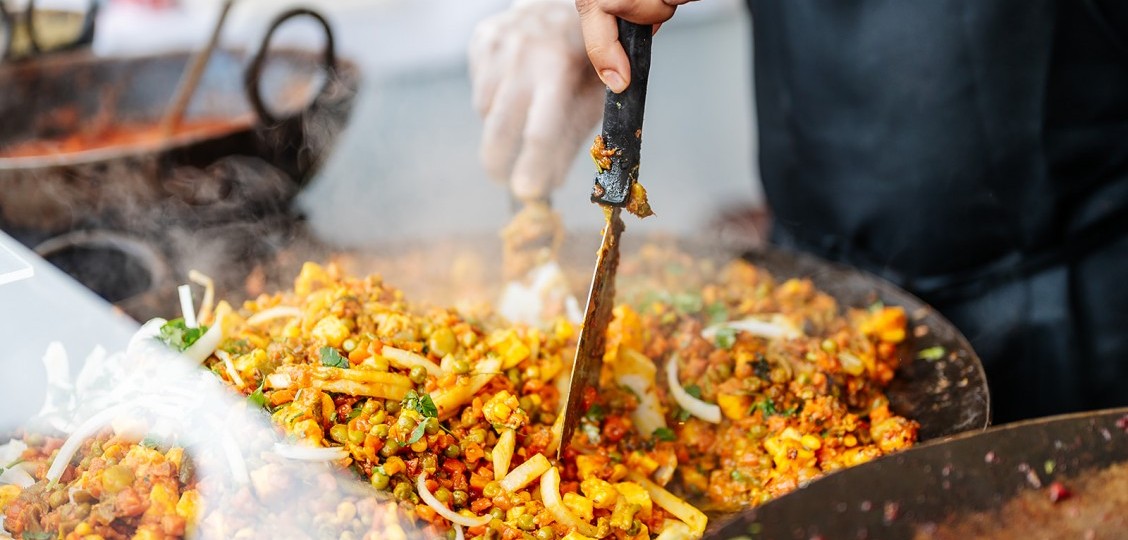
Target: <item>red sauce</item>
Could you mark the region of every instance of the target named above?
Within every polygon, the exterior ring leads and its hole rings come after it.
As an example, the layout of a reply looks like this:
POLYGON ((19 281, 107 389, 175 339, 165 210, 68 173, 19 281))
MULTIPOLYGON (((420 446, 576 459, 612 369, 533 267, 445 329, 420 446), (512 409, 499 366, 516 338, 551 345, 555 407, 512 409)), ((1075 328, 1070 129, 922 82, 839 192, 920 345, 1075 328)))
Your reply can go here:
MULTIPOLYGON (((62 138, 33 140, 0 147, 0 158, 23 158, 52 156, 112 148, 153 147, 159 145, 166 136, 160 124, 144 123, 125 123, 109 126, 93 131, 75 133, 62 138)), ((174 132, 170 138, 206 138, 224 135, 248 127, 250 121, 211 118, 183 122, 174 132)))

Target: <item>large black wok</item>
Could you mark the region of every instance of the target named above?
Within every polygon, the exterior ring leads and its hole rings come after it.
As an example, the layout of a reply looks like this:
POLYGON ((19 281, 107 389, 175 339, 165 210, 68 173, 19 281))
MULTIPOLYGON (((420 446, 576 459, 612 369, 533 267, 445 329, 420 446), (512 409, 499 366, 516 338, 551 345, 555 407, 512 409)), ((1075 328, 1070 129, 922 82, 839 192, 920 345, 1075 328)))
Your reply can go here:
MULTIPOLYGON (((865 538, 898 539, 931 537, 939 527, 959 523, 974 513, 996 511, 1019 496, 1036 497, 1041 505, 1027 505, 1038 510, 1050 525, 1039 533, 1044 538, 1067 538, 1064 525, 1079 506, 1104 504, 1108 501, 1091 499, 1083 492, 1074 493, 1069 505, 1056 506, 1048 502, 1062 493, 1051 485, 1059 480, 1067 490, 1082 484, 1084 478, 1112 465, 1128 462, 1128 408, 1059 416, 996 427, 985 432, 969 433, 939 440, 836 473, 746 513, 714 532, 713 538, 749 537, 758 539, 865 538)), ((1098 523, 1070 523, 1075 527, 1107 530, 1125 523, 1122 507, 1118 515, 1098 523)), ((1017 525, 993 518, 994 514, 984 514, 991 529, 1017 525)), ((1106 537, 1120 537, 1128 531, 1119 530, 1106 537)), ((1128 481, 1120 488, 1128 490, 1128 481)))
POLYGON ((22 237, 44 237, 80 228, 130 229, 140 224, 159 227, 171 216, 205 224, 228 220, 234 215, 255 217, 282 208, 322 163, 343 125, 356 93, 359 77, 356 66, 337 60, 329 25, 318 14, 302 9, 286 12, 275 21, 257 53, 248 57, 239 51, 216 50, 182 124, 205 120, 222 122, 220 129, 151 138, 126 145, 41 155, 4 157, 5 150, 30 141, 65 138, 100 125, 159 125, 190 58, 189 52, 126 59, 98 58, 85 51, 42 56, 31 60, 0 65, 0 177, 0 227, 22 237), (270 51, 270 42, 278 25, 298 16, 312 17, 324 28, 327 37, 323 53, 288 50, 270 51), (260 172, 256 175, 225 174, 224 170, 249 162, 260 172), (317 79, 319 65, 321 85, 309 91, 310 81, 317 79))

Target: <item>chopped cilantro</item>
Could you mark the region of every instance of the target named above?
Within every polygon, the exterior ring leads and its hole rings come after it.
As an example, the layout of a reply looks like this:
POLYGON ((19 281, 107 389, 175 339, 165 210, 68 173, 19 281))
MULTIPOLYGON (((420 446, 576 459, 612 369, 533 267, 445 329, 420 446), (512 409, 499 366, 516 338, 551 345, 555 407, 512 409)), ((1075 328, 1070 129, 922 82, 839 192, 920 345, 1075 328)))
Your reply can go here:
POLYGON ((684 390, 690 395, 695 398, 700 399, 702 398, 702 391, 700 387, 696 385, 687 385, 689 386, 684 386, 684 390))
POLYGON ((254 392, 251 393, 247 398, 248 402, 260 408, 265 408, 267 402, 266 397, 263 391, 263 387, 265 383, 265 377, 264 377, 254 392))
POLYGON ((207 326, 202 325, 196 328, 188 328, 183 318, 177 318, 169 321, 162 326, 159 332, 159 339, 179 352, 185 351, 201 337, 208 330, 207 326))
POLYGON ((140 446, 151 449, 157 449, 160 445, 160 441, 154 436, 150 435, 141 440, 139 444, 140 446))
POLYGON ((735 328, 727 327, 723 327, 718 329, 714 339, 716 347, 723 349, 731 349, 734 345, 736 341, 737 331, 735 328))
POLYGON ((588 419, 596 423, 601 422, 604 418, 606 413, 603 408, 600 404, 596 403, 597 404, 592 404, 585 415, 588 419))
POLYGON ((738 482, 746 482, 751 479, 746 475, 740 471, 733 469, 730 474, 731 479, 738 482))
POLYGON ((705 307, 701 295, 688 293, 681 293, 673 295, 671 302, 675 310, 686 314, 690 314, 700 312, 705 307))
POLYGON ((660 427, 653 431, 653 438, 664 441, 672 441, 676 440, 676 436, 673 430, 667 427, 660 427))
POLYGON ((918 351, 917 358, 928 361, 934 361, 942 359, 946 353, 946 349, 942 346, 935 346, 918 351))
POLYGON ((409 391, 401 403, 403 408, 414 410, 425 417, 434 418, 438 416, 438 410, 431 397, 427 394, 420 395, 413 391, 409 391))
POLYGON ((334 347, 325 346, 320 348, 320 360, 322 365, 331 367, 335 367, 345 369, 349 368, 349 361, 341 355, 334 347))
POLYGON ((359 407, 352 408, 347 416, 347 420, 351 421, 356 418, 362 413, 362 409, 359 407))
POLYGON ((26 531, 22 533, 22 540, 52 540, 57 536, 50 532, 36 532, 26 531))
POLYGON ((431 421, 429 418, 425 418, 424 420, 418 423, 418 424, 411 433, 409 438, 406 442, 408 445, 413 444, 417 442, 424 436, 427 424, 431 421))
POLYGON ((220 345, 219 349, 231 354, 246 354, 252 351, 253 348, 249 341, 242 339, 227 339, 220 345))
POLYGON ((683 409, 679 409, 675 416, 675 419, 680 422, 684 422, 688 421, 691 416, 690 412, 683 409))
POLYGON ((707 306, 706 311, 708 315, 709 321, 712 324, 716 324, 724 322, 728 319, 728 308, 722 301, 716 301, 707 306))
POLYGON ((769 397, 760 402, 756 403, 753 407, 753 410, 759 409, 765 418, 771 416, 778 414, 774 400, 769 397))

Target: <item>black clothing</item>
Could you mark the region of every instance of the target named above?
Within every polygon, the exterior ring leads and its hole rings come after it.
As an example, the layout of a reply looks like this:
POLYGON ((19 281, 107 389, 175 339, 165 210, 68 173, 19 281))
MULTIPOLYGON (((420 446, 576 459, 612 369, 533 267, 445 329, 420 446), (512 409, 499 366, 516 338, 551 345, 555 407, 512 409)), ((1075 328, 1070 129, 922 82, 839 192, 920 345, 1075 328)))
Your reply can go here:
POLYGON ((1082 0, 823 0, 749 0, 753 18, 761 174, 779 242, 879 273, 929 301, 962 329, 983 358, 992 390, 997 421, 1128 404, 1128 304, 1128 39, 1128 2, 1082 0))

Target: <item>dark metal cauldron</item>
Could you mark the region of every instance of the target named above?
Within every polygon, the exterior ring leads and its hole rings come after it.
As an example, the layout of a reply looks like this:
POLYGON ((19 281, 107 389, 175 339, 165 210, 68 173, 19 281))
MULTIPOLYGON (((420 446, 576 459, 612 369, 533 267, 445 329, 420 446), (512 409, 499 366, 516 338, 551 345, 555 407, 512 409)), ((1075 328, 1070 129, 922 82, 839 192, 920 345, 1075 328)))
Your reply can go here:
POLYGON ((185 133, 122 146, 31 157, 3 157, 4 149, 24 142, 68 137, 94 125, 158 125, 191 55, 184 53, 126 59, 100 59, 84 51, 58 54, 0 66, 0 170, 0 227, 26 239, 28 234, 43 238, 81 228, 95 227, 129 231, 160 226, 171 217, 205 224, 229 221, 236 212, 244 220, 285 208, 290 198, 317 170, 343 127, 357 91, 359 75, 355 66, 337 60, 329 24, 313 11, 298 9, 281 14, 272 24, 260 48, 248 63, 239 51, 215 51, 183 123, 207 119, 225 121, 224 129, 200 134, 185 133), (267 52, 275 29, 294 17, 311 17, 323 27, 327 37, 324 53, 317 55, 293 50, 267 52), (285 182, 275 186, 241 185, 238 175, 211 174, 208 168, 225 166, 231 158, 259 169, 270 169, 285 182), (267 104, 283 102, 312 79, 310 65, 320 65, 324 75, 320 89, 305 107, 273 112, 267 104))

